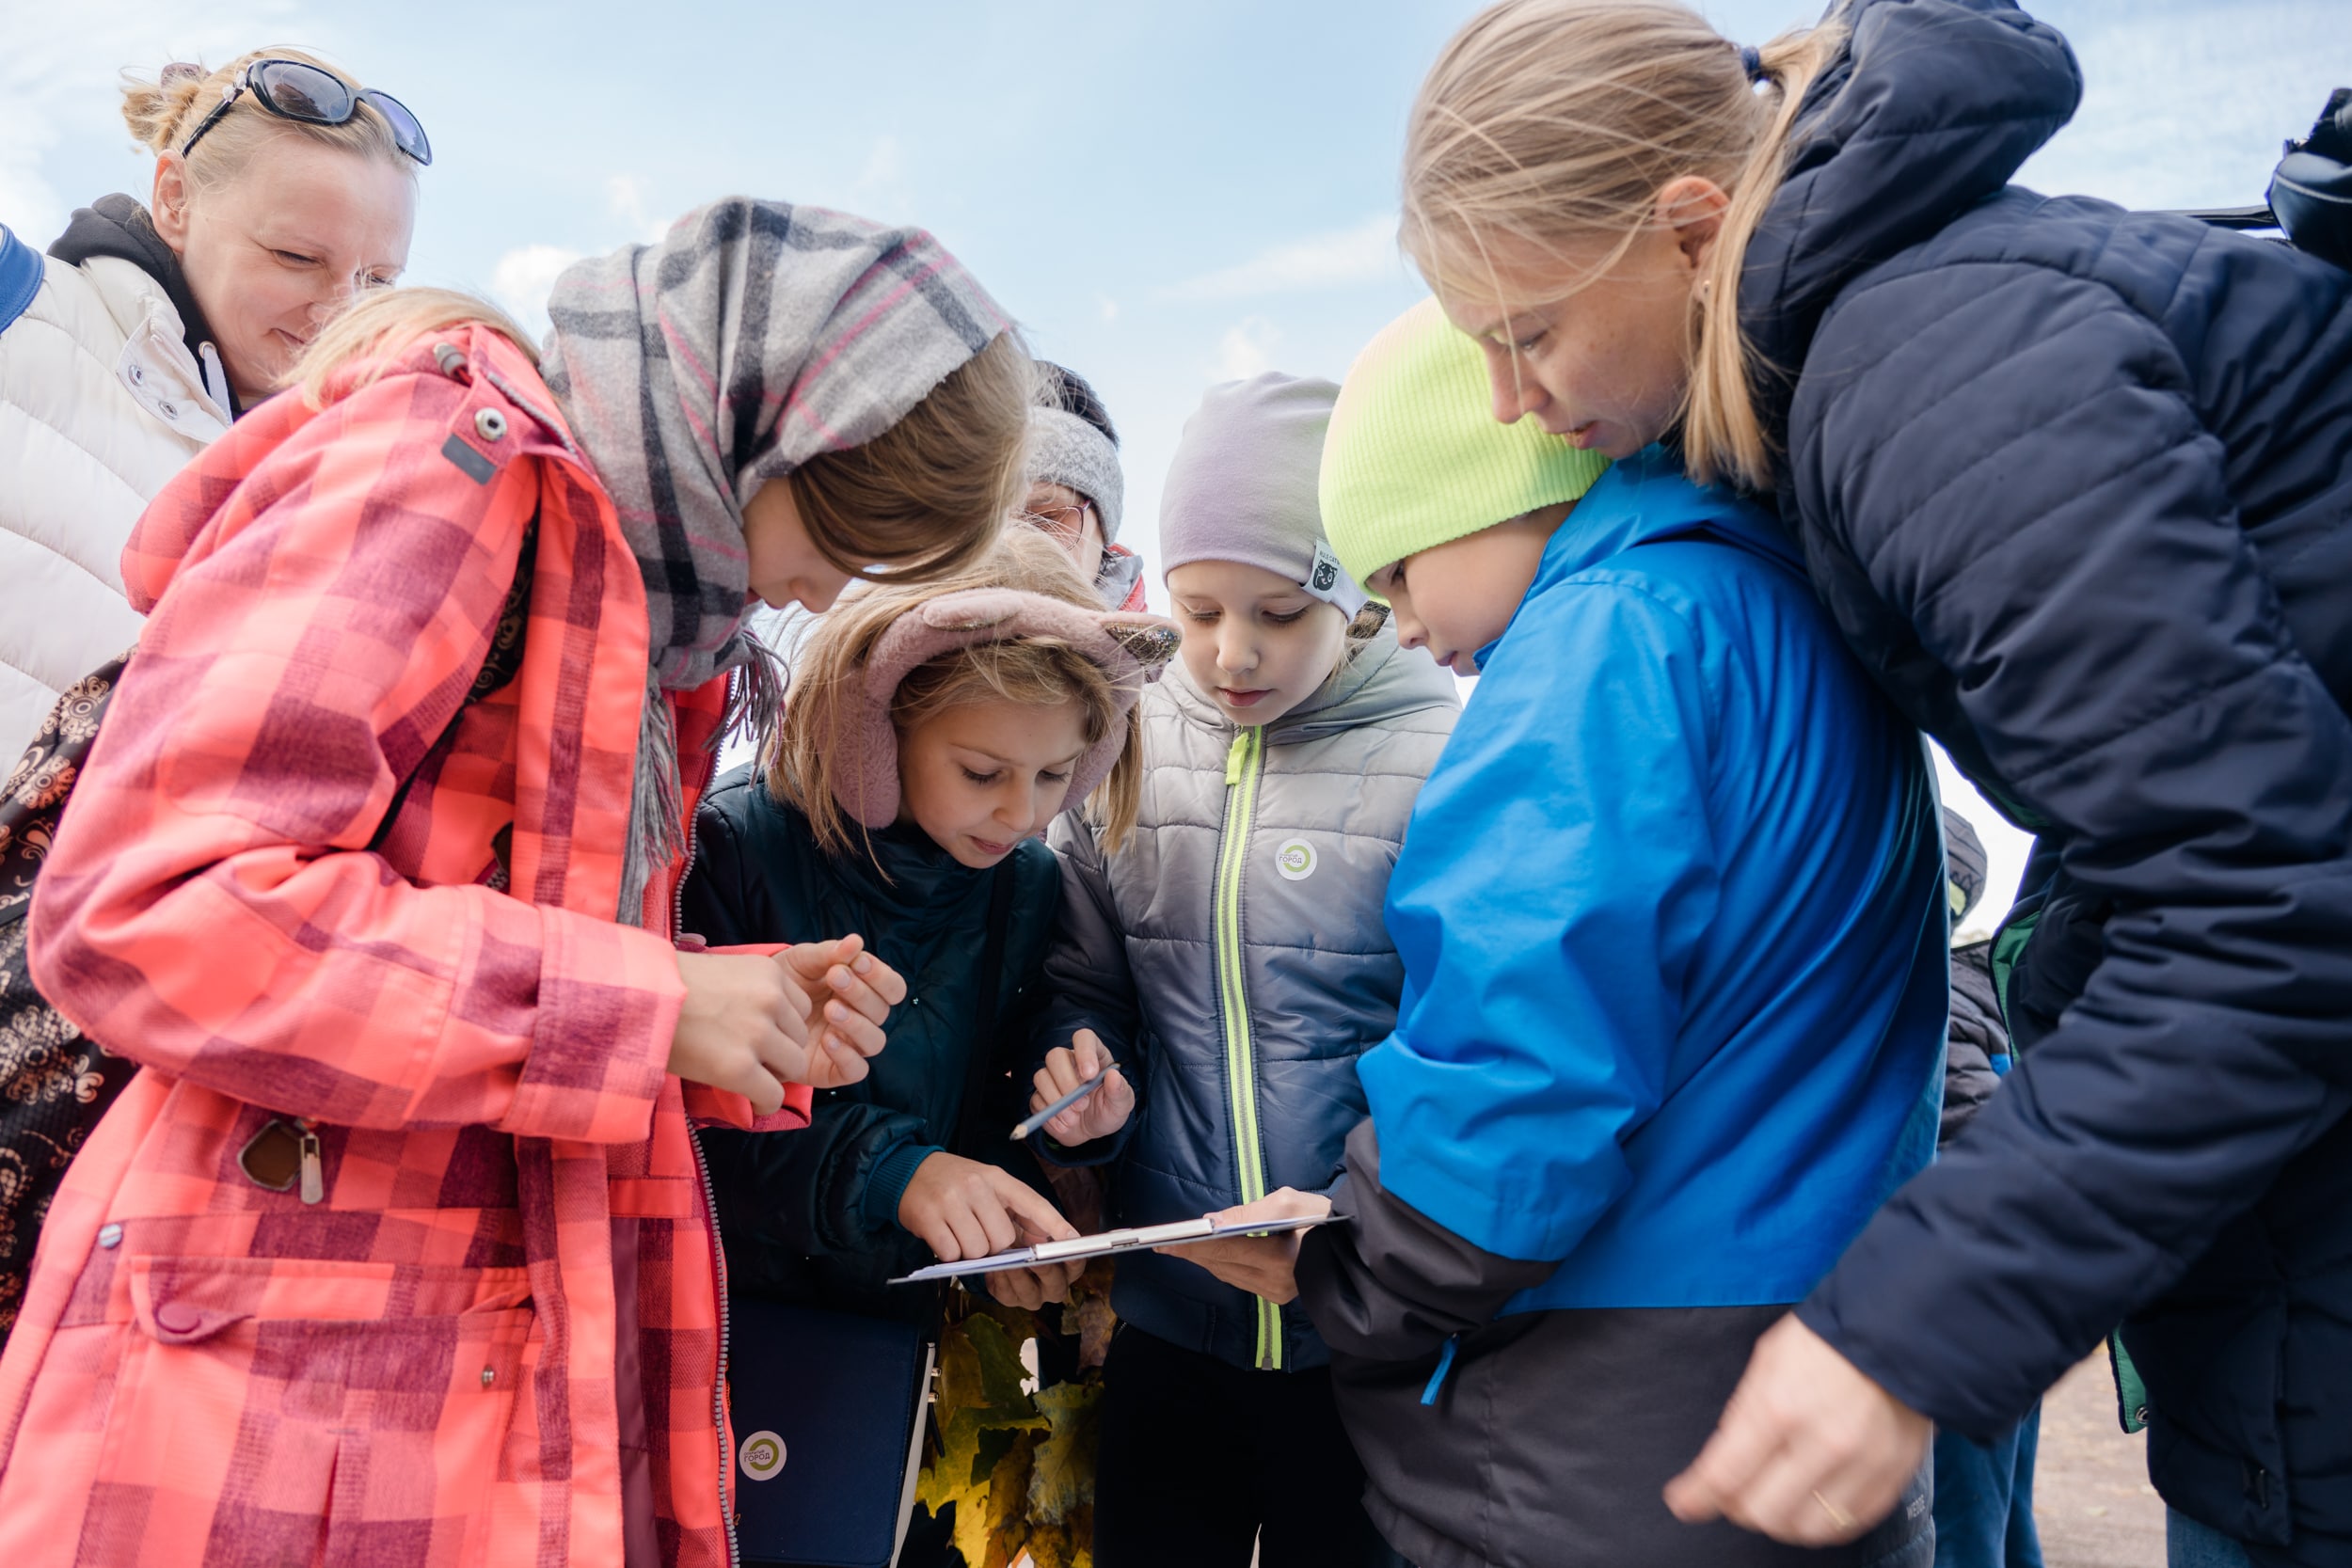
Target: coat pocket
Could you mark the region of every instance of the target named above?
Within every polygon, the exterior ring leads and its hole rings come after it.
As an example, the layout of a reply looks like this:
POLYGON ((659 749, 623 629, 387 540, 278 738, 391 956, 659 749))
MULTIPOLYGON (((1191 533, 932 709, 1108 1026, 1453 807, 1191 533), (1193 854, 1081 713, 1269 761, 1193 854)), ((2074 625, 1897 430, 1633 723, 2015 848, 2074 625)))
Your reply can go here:
POLYGON ((351 1560, 392 1563, 473 1560, 486 1539, 492 1488, 507 1467, 502 1463, 517 1391, 537 1362, 539 1344, 524 1271, 280 1259, 129 1259, 131 1316, 77 1560, 88 1564, 204 1560, 257 1563, 351 1560))

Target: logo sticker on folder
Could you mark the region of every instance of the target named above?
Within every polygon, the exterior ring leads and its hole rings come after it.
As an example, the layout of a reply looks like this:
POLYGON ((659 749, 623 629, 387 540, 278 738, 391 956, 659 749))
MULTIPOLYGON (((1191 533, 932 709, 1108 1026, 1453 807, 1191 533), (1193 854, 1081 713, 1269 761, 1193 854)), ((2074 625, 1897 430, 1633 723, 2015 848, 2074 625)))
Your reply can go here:
POLYGON ((750 1434, 742 1440, 739 1450, 740 1468, 747 1479, 756 1481, 770 1481, 784 1468, 787 1457, 787 1446, 781 1437, 772 1431, 760 1431, 750 1434))

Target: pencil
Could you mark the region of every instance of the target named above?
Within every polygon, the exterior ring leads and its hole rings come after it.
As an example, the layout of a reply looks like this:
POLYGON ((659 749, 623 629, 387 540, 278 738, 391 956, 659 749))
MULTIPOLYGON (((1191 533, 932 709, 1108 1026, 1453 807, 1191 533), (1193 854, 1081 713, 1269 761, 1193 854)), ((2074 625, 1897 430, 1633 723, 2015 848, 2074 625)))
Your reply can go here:
POLYGON ((1102 1084, 1104 1075, 1099 1074, 1083 1083, 1048 1105, 1037 1111, 1014 1126, 1010 1134, 1011 1141, 1020 1141, 1029 1136, 1055 1117, 1088 1096, 1102 1084))

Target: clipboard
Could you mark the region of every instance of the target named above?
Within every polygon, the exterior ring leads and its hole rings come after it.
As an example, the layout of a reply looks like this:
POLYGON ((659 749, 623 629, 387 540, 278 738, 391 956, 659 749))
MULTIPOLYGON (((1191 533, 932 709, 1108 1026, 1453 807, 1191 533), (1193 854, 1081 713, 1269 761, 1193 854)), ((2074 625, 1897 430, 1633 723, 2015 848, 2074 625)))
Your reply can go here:
POLYGON ((1187 1244, 1219 1239, 1296 1231, 1326 1224, 1336 1216, 1327 1213, 1219 1226, 1207 1217, 1151 1227, 1108 1231, 1095 1235, 1045 1243, 979 1258, 934 1264, 887 1282, 891 1284, 916 1283, 1054 1262, 1090 1259, 1122 1252, 1187 1244))

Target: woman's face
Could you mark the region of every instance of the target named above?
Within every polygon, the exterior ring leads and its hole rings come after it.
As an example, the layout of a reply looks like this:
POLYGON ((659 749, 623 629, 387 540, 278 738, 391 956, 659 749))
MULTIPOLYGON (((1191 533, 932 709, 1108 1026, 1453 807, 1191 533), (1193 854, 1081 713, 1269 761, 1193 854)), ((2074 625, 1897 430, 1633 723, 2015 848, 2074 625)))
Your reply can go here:
POLYGON ((1489 241, 1487 277, 1437 291, 1448 318, 1478 343, 1486 356, 1496 420, 1507 424, 1525 417, 1578 446, 1617 460, 1630 456, 1664 435, 1680 416, 1689 382, 1694 310, 1705 260, 1719 226, 1722 192, 1708 181, 1677 180, 1660 194, 1660 216, 1641 230, 1624 255, 1597 275, 1612 246, 1606 242, 1542 246, 1505 237, 1489 241))
POLYGON ((1232 562, 1200 561, 1171 569, 1166 578, 1183 630, 1181 656, 1191 681, 1237 726, 1263 725, 1279 719, 1318 689, 1337 666, 1344 645, 1346 623, 1337 608, 1310 594, 1303 586, 1263 567, 1232 562))
POLYGON ((278 385, 309 341, 362 290, 390 285, 405 268, 414 221, 417 187, 409 174, 388 160, 323 145, 295 133, 266 137, 233 181, 209 189, 195 189, 176 152, 158 159, 151 215, 159 234, 179 258, 190 289, 213 333, 230 386, 243 404, 263 398, 278 385))
POLYGON ((907 728, 898 738, 902 820, 911 821, 960 863, 979 870, 994 865, 1050 821, 1065 805, 1073 769, 1087 751, 1084 710, 1075 700, 1051 705, 1022 705, 993 697, 950 706, 907 728))
POLYGON ((816 613, 828 610, 852 578, 818 550, 805 527, 787 481, 777 479, 765 482, 742 509, 750 594, 778 610, 798 604, 816 613))
POLYGON ((1086 581, 1092 582, 1101 569, 1105 547, 1100 517, 1087 499, 1063 484, 1042 482, 1031 484, 1019 519, 1045 533, 1072 558, 1086 581))

